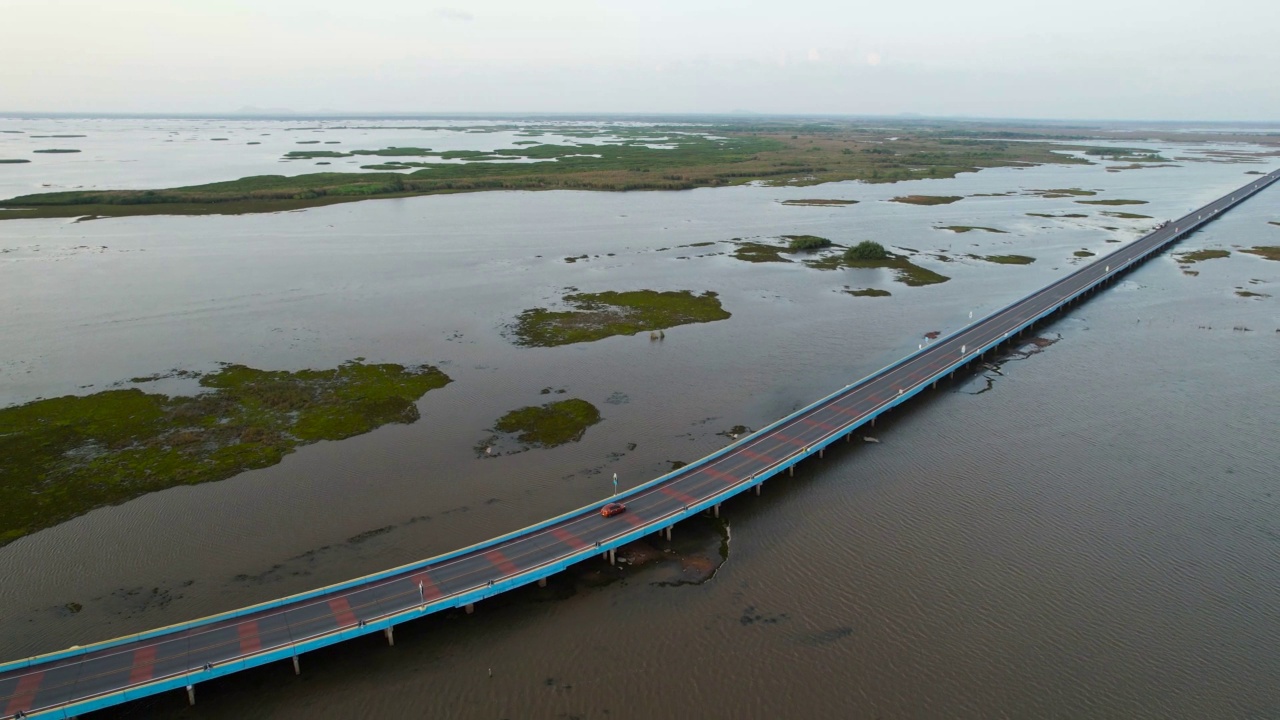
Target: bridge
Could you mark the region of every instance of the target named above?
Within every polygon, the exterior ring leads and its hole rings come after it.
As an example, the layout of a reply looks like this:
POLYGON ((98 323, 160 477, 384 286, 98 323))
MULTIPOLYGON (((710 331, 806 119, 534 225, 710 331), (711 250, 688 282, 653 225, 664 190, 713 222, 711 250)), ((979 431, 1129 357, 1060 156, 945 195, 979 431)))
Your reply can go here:
POLYGON ((763 483, 813 455, 821 456, 831 443, 850 440, 854 431, 1003 345, 1017 343, 1020 335, 1037 323, 1100 290, 1151 257, 1280 179, 1279 169, 1174 221, 965 327, 696 462, 617 496, 476 545, 379 573, 246 608, 125 637, 0 665, 0 717, 65 718, 170 690, 185 690, 193 704, 197 683, 271 662, 290 661, 299 673, 301 653, 379 631, 393 644, 395 625, 432 613, 462 607, 469 613, 478 601, 546 578, 574 564, 597 557, 614 560, 617 547, 652 533, 671 535, 673 525, 704 510, 718 514, 722 501, 749 490, 760 494, 763 483), (599 508, 613 500, 626 502, 627 512, 602 518, 599 508))

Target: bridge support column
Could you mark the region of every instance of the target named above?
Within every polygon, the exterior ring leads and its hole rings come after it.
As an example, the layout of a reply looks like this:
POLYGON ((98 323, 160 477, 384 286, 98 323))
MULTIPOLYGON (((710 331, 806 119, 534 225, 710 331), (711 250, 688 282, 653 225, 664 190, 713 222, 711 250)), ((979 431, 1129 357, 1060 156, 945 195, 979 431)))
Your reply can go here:
POLYGON ((762 492, 762 489, 763 483, 762 483, 755 485, 755 495, 760 496, 762 492))
POLYGON ((394 641, 393 626, 389 626, 384 629, 384 634, 388 642, 389 646, 394 646, 394 641))
POLYGON ((713 518, 720 518, 720 511, 721 505, 718 503, 713 506, 713 518))
POLYGON ((824 457, 824 452, 825 448, 820 448, 819 451, 819 455, 820 459, 824 457))
POLYGON ((195 706, 195 689, 194 685, 186 685, 186 690, 190 706, 195 706))
POLYGON ((669 543, 672 539, 672 526, 665 527, 665 533, 666 539, 669 543))
POLYGON ((474 613, 474 603, 469 603, 464 606, 465 613, 469 615, 474 613))
POLYGON ((851 432, 847 434, 845 438, 847 443, 851 442, 852 434, 852 432, 851 432))
POLYGON ((300 663, 299 656, 295 654, 292 657, 292 662, 295 673, 295 675, 300 675, 300 663))
POLYGON ((543 588, 547 587, 547 582, 548 582, 546 577, 542 577, 537 581, 538 587, 543 588))
POLYGON ((610 565, 616 565, 616 549, 612 548, 608 550, 608 557, 610 565))
POLYGON ((794 470, 795 466, 793 465, 788 468, 789 475, 790 477, 794 477, 794 470))

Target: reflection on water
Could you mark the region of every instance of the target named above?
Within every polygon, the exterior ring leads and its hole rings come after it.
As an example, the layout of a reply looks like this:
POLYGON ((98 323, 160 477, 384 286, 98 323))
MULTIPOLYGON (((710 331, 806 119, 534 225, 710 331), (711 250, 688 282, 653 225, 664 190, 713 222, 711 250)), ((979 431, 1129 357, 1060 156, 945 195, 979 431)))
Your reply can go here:
MULTIPOLYGON (((269 369, 331 366, 350 359, 439 364, 456 382, 423 398, 420 422, 306 448, 276 466, 217 483, 169 490, 88 515, 0 549, 0 655, 7 659, 119 635, 292 593, 459 547, 579 506, 610 492, 613 473, 632 486, 722 446, 733 425, 760 426, 916 348, 927 331, 951 331, 1069 271, 1079 248, 1104 253, 1154 222, 1109 218, 1068 198, 993 195, 930 208, 875 201, 906 194, 967 195, 1039 188, 1100 188, 1099 197, 1148 199, 1143 214, 1169 218, 1243 183, 1247 166, 1189 162, 1183 167, 1108 174, 1102 166, 1007 169, 890 186, 750 187, 671 193, 498 193, 377 201, 266 216, 0 222, 1 403, 100 390, 124 378, 238 362, 269 369), (643 288, 718 292, 731 320, 668 330, 661 344, 639 335, 559 348, 514 348, 501 333, 518 311, 551 303, 570 287, 586 292, 643 288), (733 260, 727 240, 813 233, 847 245, 866 239, 919 252, 914 261, 953 278, 942 285, 909 289, 878 270, 831 271, 733 260), (592 401, 605 417, 578 444, 480 461, 471 449, 506 410, 539 402, 546 386, 592 401), (856 207, 784 207, 779 200, 812 197, 858 199, 856 207), (1018 253, 1038 258, 1031 266, 1002 266, 961 256, 1018 253), (890 288, 891 298, 850 298, 844 286, 890 288), (997 227, 1008 234, 935 230, 945 225, 997 227), (1087 213, 1087 218, 1042 218, 1025 213, 1087 213)), ((678 584, 686 565, 653 565, 579 592, 521 596, 399 627, 394 649, 374 637, 303 657, 300 679, 284 664, 200 687, 198 711, 208 717, 857 717, 1009 716, 1270 717, 1280 712, 1280 535, 1274 421, 1279 415, 1280 264, 1236 252, 1185 275, 1164 255, 1043 331, 1058 342, 979 381, 939 390, 875 430, 882 443, 849 445, 723 507, 734 532, 728 560, 703 584, 678 584), (1276 296, 1241 299, 1237 286, 1276 296)), ((1272 189, 1183 244, 1180 249, 1278 243, 1272 189)), ((186 699, 178 692, 109 713, 121 717, 179 716, 186 699)))

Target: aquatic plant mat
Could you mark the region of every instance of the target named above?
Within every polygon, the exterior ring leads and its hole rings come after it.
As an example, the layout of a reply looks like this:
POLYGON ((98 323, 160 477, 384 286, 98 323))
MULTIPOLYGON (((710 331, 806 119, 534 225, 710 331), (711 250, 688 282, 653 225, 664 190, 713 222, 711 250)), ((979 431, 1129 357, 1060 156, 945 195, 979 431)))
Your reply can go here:
POLYGON ((691 290, 660 292, 650 290, 625 292, 580 293, 565 296, 562 301, 572 309, 559 311, 536 308, 524 311, 509 330, 515 343, 524 346, 547 347, 594 341, 617 335, 629 335, 645 331, 655 331, 687 324, 709 322, 730 318, 731 314, 723 309, 716 293, 708 291, 696 296, 691 290))
MULTIPOLYGON (((363 434, 389 423, 412 423, 420 417, 415 402, 430 390, 445 386, 451 379, 434 367, 352 362, 328 370, 266 371, 233 364, 199 378, 200 395, 171 397, 134 388, 39 400, 0 410, 0 545, 105 505, 117 504, 159 489, 226 479, 245 470, 272 466, 299 446, 363 434)), ((135 378, 138 384, 159 378, 135 378)))

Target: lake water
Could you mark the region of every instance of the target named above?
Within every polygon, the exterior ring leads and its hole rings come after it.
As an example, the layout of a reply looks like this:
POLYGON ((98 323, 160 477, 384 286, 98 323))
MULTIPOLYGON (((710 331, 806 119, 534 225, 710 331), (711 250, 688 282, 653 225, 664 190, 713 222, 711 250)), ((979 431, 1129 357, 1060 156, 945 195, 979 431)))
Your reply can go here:
MULTIPOLYGON (((1177 216, 1279 165, 1273 157, 1255 165, 1180 161, 1179 167, 1107 172, 1104 165, 993 169, 948 180, 800 188, 743 187, 668 193, 490 193, 372 201, 271 215, 0 222, 0 405, 104 389, 133 376, 234 362, 270 369, 330 367, 347 360, 437 364, 456 381, 422 398, 418 423, 300 449, 279 465, 208 485, 176 488, 98 511, 0 548, 0 657, 11 659, 199 617, 406 563, 524 526, 607 495, 612 472, 631 487, 722 446, 732 425, 759 427, 914 350, 928 331, 950 332, 1070 271, 1077 249, 1106 253, 1161 219, 1177 216), (560 348, 517 348, 502 333, 521 309, 551 305, 567 290, 715 290, 732 319, 671 329, 660 344, 640 335, 560 348), (910 289, 877 270, 814 271, 799 264, 750 264, 731 258, 732 238, 765 239, 812 233, 845 245, 868 239, 920 252, 916 262, 954 278, 945 284, 910 289), (596 403, 605 419, 570 446, 481 460, 472 449, 505 411, 547 401, 543 387, 596 403), (1075 187, 1150 204, 1109 208, 1019 194, 924 207, 882 201, 903 194, 961 195, 1075 187), (1030 254, 1028 267, 930 258, 932 254, 1030 254), (849 198, 860 204, 834 208, 782 206, 793 198, 849 198), (845 286, 889 289, 890 298, 849 297, 845 286), (942 225, 991 226, 1007 234, 937 230, 942 225), (1099 210, 1138 212, 1156 220, 1116 220, 1099 210), (1088 213, 1087 219, 1032 218, 1025 213, 1088 213)), ((1280 454, 1274 442, 1280 399, 1280 265, 1233 248, 1280 244, 1280 190, 1271 188, 1177 247, 1233 249, 1232 257, 1197 263, 1189 276, 1166 254, 1043 330, 1057 344, 991 372, 932 394, 874 431, 881 443, 847 447, 724 507, 731 537, 728 560, 709 583, 669 587, 650 569, 549 602, 531 594, 398 628, 394 649, 374 637, 303 657, 301 678, 283 663, 201 687, 194 714, 178 692, 108 712, 109 717, 309 718, 328 717, 1280 717, 1280 454), (1238 288, 1276 297, 1240 298, 1238 288)), ((237 144, 267 127, 251 121, 0 121, 0 128, 89 138, 40 141, 87 151, 0 168, 0 196, 71 186, 154 187, 270 172, 284 151, 412 144, 413 137, 269 148, 237 144), (176 165, 161 160, 169 132, 238 140, 200 143, 176 165)), ((444 131, 425 144, 436 149, 490 149, 521 138, 444 131)), ((1140 143, 1174 158, 1226 146, 1140 143)), ((173 393, 192 389, 172 381, 145 385, 173 393)))

